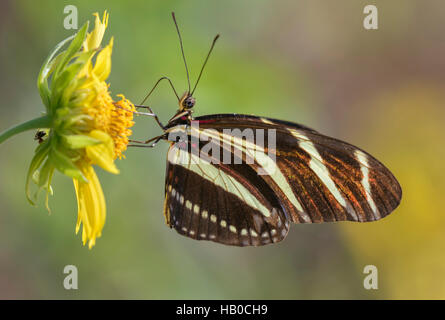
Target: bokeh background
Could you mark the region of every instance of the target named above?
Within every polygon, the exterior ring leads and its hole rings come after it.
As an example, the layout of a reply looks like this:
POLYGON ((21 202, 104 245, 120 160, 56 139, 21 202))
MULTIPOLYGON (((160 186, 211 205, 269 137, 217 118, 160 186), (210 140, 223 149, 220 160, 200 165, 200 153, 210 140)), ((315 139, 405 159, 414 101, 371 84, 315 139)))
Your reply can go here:
MULTIPOLYGON (((43 108, 35 84, 39 69, 51 47, 74 32, 63 28, 64 5, 75 4, 79 11, 79 26, 87 20, 93 21, 92 12, 110 10, 110 21, 105 41, 114 35, 113 65, 110 81, 113 94, 121 93, 138 103, 160 76, 168 75, 180 90, 186 90, 186 80, 178 42, 170 12, 176 11, 193 80, 196 76, 214 35, 220 33, 221 37, 196 94, 198 115, 230 112, 254 114, 296 121, 364 148, 388 166, 399 180, 404 192, 401 206, 385 220, 369 224, 347 223, 293 226, 286 240, 276 245, 257 248, 234 248, 182 237, 165 227, 162 209, 167 144, 161 144, 155 149, 132 149, 127 151, 127 160, 118 162, 121 173, 118 177, 98 172, 107 198, 108 214, 103 236, 92 250, 82 246, 80 237, 74 234, 77 211, 72 181, 58 173, 53 181, 55 196, 51 199, 52 215, 47 213, 42 203, 37 207, 28 206, 24 193, 25 175, 36 144, 30 131, 0 145, 0 299, 47 299, 315 299, 414 299, 445 298, 445 211, 443 207, 445 180, 444 160, 445 82, 445 3, 441 1, 349 1, 270 1, 262 0, 240 1, 6 1, 0 1, 0 130, 39 115, 43 108), (363 9, 368 4, 378 5, 380 29, 371 31, 363 29, 363 9), (68 291, 63 288, 63 267, 70 264, 77 265, 79 272, 79 289, 68 291), (379 290, 363 289, 363 267, 369 264, 377 265, 379 272, 379 290)), ((162 119, 167 119, 177 109, 175 97, 165 83, 151 98, 151 104, 162 119)), ((138 117, 134 137, 143 139, 160 133, 153 119, 138 117)))

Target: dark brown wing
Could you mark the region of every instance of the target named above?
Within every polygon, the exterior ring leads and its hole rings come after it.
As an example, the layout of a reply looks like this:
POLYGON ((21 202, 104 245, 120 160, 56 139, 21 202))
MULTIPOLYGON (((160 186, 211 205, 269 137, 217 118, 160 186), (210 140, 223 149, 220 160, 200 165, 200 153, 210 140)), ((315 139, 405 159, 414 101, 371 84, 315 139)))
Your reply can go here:
MULTIPOLYGON (((168 186, 175 183, 175 190, 180 190, 194 201, 212 209, 214 215, 224 217, 224 221, 242 221, 241 217, 266 217, 265 210, 273 211, 281 218, 272 222, 264 220, 271 235, 278 233, 278 223, 284 224, 288 221, 299 223, 342 221, 346 220, 363 222, 377 220, 387 215, 397 207, 401 198, 401 187, 388 169, 366 152, 345 142, 325 136, 305 126, 283 121, 252 116, 230 114, 199 117, 195 119, 198 129, 178 124, 172 131, 179 129, 187 133, 188 146, 194 146, 198 155, 203 146, 203 141, 193 143, 190 138, 199 131, 199 139, 207 141, 217 137, 222 141, 228 137, 231 143, 230 152, 241 151, 241 164, 208 164, 209 168, 200 170, 190 170, 184 166, 180 169, 176 168, 175 161, 170 161, 167 175, 166 200, 166 215, 181 219, 188 215, 188 220, 182 220, 178 226, 177 231, 190 237, 190 228, 200 228, 200 223, 197 227, 186 205, 170 200, 168 186), (228 187, 220 182, 216 184, 210 179, 202 179, 209 169, 215 175, 219 172, 245 186, 238 194, 228 192, 228 187), (258 141, 249 144, 230 134, 233 129, 265 130, 264 142, 258 141), (264 152, 257 153, 253 151, 259 144, 264 152), (246 194, 248 200, 252 195, 258 202, 246 200, 246 194), (255 161, 246 163, 248 156, 255 161), (189 221, 189 226, 184 225, 185 221, 189 221)), ((228 232, 220 239, 209 239, 220 243, 244 245, 241 238, 236 239, 228 232)), ((250 229, 254 220, 239 225, 250 229)), ((179 148, 177 144, 173 144, 171 150, 179 148)), ((193 234, 193 238, 199 238, 199 234, 193 234)), ((183 153, 191 153, 191 148, 183 153)), ((266 229, 261 229, 263 234, 266 229)))

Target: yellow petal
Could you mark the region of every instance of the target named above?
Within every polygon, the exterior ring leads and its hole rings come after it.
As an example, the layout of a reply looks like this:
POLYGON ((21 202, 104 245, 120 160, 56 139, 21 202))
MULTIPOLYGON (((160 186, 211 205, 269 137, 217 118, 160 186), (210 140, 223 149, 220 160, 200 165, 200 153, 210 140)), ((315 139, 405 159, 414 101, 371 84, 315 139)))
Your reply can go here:
POLYGON ((105 170, 111 173, 117 174, 120 172, 117 168, 114 163, 114 143, 111 137, 107 134, 102 131, 98 130, 94 130, 90 132, 89 136, 95 139, 102 141, 102 144, 95 145, 86 147, 85 149, 87 157, 91 160, 93 164, 99 165, 101 167, 105 170))
POLYGON ((92 166, 82 166, 82 172, 87 178, 89 182, 87 183, 73 179, 74 184, 76 191, 78 206, 78 219, 76 227, 76 234, 79 230, 82 223, 83 226, 82 235, 82 241, 85 246, 87 240, 90 249, 94 246, 96 238, 100 237, 105 223, 106 215, 106 207, 105 200, 101 186, 96 174, 92 166))
POLYGON ((80 201, 79 188, 79 182, 77 179, 73 179, 75 190, 77 202, 78 212, 78 217, 76 225, 75 233, 78 234, 81 224, 81 218, 80 211, 81 205, 80 201))
POLYGON ((84 47, 84 51, 94 50, 100 47, 108 22, 108 18, 109 16, 107 12, 105 10, 102 21, 101 22, 98 13, 96 13, 92 14, 96 17, 95 20, 95 26, 92 32, 88 34, 85 40, 83 45, 84 47))
POLYGON ((85 183, 80 181, 74 178, 73 181, 75 186, 78 205, 78 220, 76 226, 76 234, 77 234, 82 223, 83 226, 82 229, 82 241, 85 246, 86 239, 90 237, 92 233, 91 225, 88 214, 89 206, 89 198, 88 193, 89 195, 88 189, 89 183, 85 183))
POLYGON ((92 71, 99 81, 105 81, 108 77, 111 71, 111 58, 113 43, 114 41, 112 37, 109 43, 104 49, 100 51, 96 59, 96 61, 92 71))

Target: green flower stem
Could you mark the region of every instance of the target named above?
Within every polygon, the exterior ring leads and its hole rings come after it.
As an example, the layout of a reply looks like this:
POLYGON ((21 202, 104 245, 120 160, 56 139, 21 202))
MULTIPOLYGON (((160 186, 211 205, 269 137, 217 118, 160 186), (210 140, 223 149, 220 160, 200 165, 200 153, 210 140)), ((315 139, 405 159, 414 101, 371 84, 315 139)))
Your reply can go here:
POLYGON ((0 134, 0 144, 12 136, 25 131, 30 130, 42 128, 49 128, 51 125, 52 119, 48 115, 44 115, 46 116, 39 117, 23 123, 13 127, 1 133, 0 134))

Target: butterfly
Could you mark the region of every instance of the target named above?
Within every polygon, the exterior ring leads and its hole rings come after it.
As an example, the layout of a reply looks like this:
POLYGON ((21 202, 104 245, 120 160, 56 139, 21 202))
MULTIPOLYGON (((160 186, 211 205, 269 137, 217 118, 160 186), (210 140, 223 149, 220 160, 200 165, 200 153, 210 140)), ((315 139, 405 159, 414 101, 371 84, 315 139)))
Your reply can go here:
POLYGON ((400 204, 402 191, 397 179, 384 165, 367 152, 346 142, 324 135, 313 129, 292 122, 257 116, 238 114, 218 114, 193 117, 192 110, 196 102, 194 93, 208 59, 219 36, 215 37, 193 90, 191 88, 181 37, 174 13, 171 13, 178 33, 188 79, 188 89, 183 96, 179 97, 170 79, 166 77, 160 78, 146 98, 150 95, 162 80, 167 80, 178 98, 179 109, 164 126, 149 106, 140 105, 136 107, 149 109, 150 113, 139 113, 153 116, 163 131, 161 135, 146 141, 133 141, 135 146, 153 147, 162 139, 170 144, 167 156, 164 209, 166 224, 182 235, 197 240, 206 240, 232 246, 259 246, 279 242, 287 236, 291 223, 315 223, 344 221, 365 222, 376 221, 390 214, 400 204))

